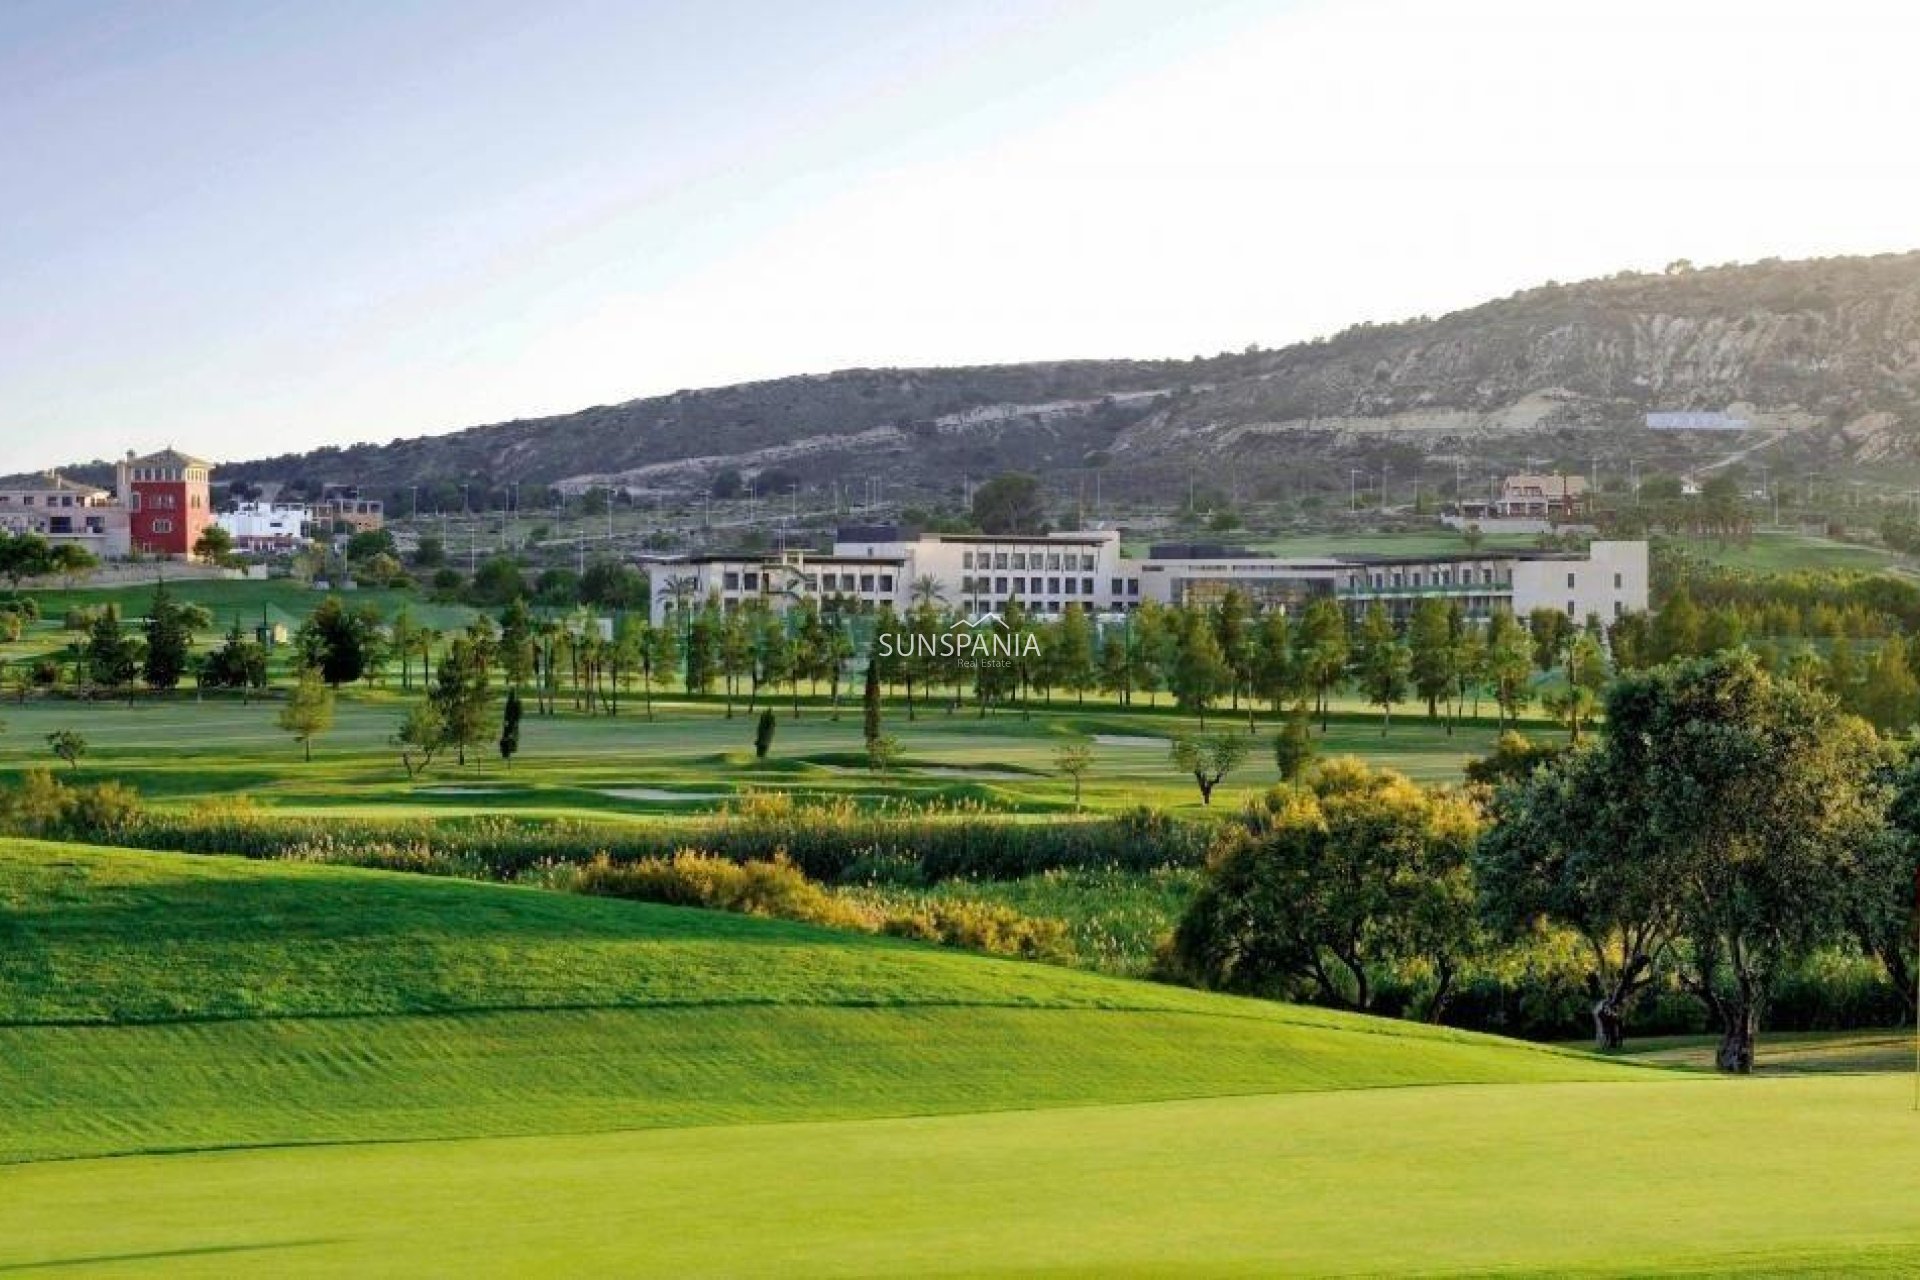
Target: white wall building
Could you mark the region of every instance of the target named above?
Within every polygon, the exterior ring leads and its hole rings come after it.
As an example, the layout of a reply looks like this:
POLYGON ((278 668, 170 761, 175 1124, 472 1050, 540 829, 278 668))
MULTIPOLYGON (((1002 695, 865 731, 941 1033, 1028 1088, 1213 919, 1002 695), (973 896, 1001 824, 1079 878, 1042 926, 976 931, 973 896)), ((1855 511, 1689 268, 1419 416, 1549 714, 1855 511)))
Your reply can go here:
POLYGON ((1554 552, 1487 552, 1411 557, 1375 556, 1280 558, 1227 547, 1166 547, 1141 560, 1122 557, 1118 530, 1030 535, 928 535, 909 538, 888 527, 843 529, 831 554, 797 551, 760 555, 714 555, 650 562, 653 619, 660 622, 678 600, 695 605, 715 597, 726 610, 757 599, 779 612, 801 598, 841 599, 871 607, 886 603, 903 612, 917 602, 924 582, 943 607, 965 613, 981 613, 1015 598, 1039 616, 1056 616, 1072 603, 1094 614, 1127 611, 1150 599, 1166 604, 1212 604, 1233 588, 1259 608, 1296 609, 1318 597, 1337 598, 1357 613, 1378 599, 1400 618, 1421 598, 1436 596, 1459 601, 1470 618, 1485 618, 1501 608, 1520 615, 1548 606, 1583 621, 1590 614, 1607 621, 1648 607, 1647 543, 1596 540, 1585 554, 1554 552))
POLYGON ((232 537, 236 550, 266 552, 293 550, 304 540, 311 513, 303 506, 258 502, 241 503, 235 511, 219 513, 216 518, 218 525, 232 537))

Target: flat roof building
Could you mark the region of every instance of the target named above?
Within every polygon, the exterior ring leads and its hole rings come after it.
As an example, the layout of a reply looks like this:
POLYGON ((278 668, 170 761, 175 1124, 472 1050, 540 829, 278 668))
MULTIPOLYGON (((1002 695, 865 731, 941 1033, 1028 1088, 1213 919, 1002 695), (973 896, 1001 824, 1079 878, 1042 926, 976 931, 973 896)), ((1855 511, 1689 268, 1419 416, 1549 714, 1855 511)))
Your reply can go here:
POLYGON ((1335 598, 1357 613, 1379 600, 1397 617, 1404 617, 1419 599, 1435 596, 1458 601, 1469 617, 1485 618, 1504 608, 1522 616, 1541 606, 1608 620, 1648 607, 1647 543, 1636 541, 1595 541, 1586 552, 1509 551, 1410 556, 1275 557, 1240 548, 1165 544, 1145 559, 1123 558, 1117 530, 1029 535, 907 535, 895 528, 844 530, 831 552, 709 555, 649 562, 654 621, 679 604, 697 606, 711 597, 727 610, 756 599, 778 612, 802 598, 841 599, 867 608, 887 604, 902 612, 923 600, 952 611, 977 615, 1015 598, 1038 617, 1056 617, 1072 604, 1094 614, 1129 611, 1148 599, 1165 604, 1211 605, 1236 590, 1257 609, 1296 609, 1317 598, 1335 598))
POLYGON ((76 545, 103 559, 126 556, 130 548, 130 529, 127 513, 108 490, 71 480, 53 471, 37 476, 0 481, 0 528, 14 534, 35 534, 52 543, 76 545))
POLYGON ((264 502, 244 502, 233 511, 219 513, 216 518, 219 526, 231 536, 236 549, 244 552, 265 553, 293 550, 303 542, 311 515, 307 507, 264 502))

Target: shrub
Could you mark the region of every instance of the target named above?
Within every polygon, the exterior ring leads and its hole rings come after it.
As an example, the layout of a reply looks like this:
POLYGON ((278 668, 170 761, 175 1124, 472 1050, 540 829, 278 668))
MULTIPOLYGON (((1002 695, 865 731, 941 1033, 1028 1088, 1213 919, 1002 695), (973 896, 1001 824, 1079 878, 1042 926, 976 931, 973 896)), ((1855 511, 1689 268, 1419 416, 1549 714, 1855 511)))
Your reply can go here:
POLYGON ((835 899, 825 888, 811 881, 780 854, 770 861, 737 862, 696 850, 681 850, 666 858, 650 858, 619 865, 602 855, 580 869, 571 886, 576 892, 682 906, 699 907, 842 928, 864 928, 869 922, 854 906, 835 899))
POLYGON ((26 769, 17 785, 0 793, 0 828, 10 834, 40 838, 62 838, 97 841, 118 840, 141 823, 143 811, 137 791, 114 779, 84 786, 69 786, 43 767, 26 769))
POLYGON ((1210 827, 1142 808, 1120 816, 1044 823, 1016 823, 976 802, 925 805, 892 802, 865 808, 848 799, 801 803, 785 793, 755 793, 714 815, 636 824, 568 819, 541 821, 491 816, 450 821, 278 817, 270 812, 151 814, 122 840, 144 848, 332 861, 348 865, 389 866, 394 849, 409 848, 409 861, 443 861, 440 874, 473 874, 510 881, 547 862, 583 863, 604 852, 616 863, 670 855, 683 848, 698 848, 736 861, 769 860, 781 851, 811 879, 845 883, 853 866, 914 863, 925 883, 959 877, 993 880, 1016 879, 1056 868, 1112 867, 1122 870, 1201 865, 1210 827))
POLYGON ((64 831, 66 818, 72 802, 71 791, 44 767, 32 767, 23 772, 17 785, 0 794, 0 823, 8 833, 23 836, 45 838, 57 836, 64 831))
POLYGON ((1062 960, 1068 955, 1067 928, 1063 920, 1030 918, 1002 905, 972 901, 948 901, 932 900, 907 913, 888 917, 881 926, 887 935, 943 944, 992 954, 1018 956, 1029 959, 1062 960))
POLYGON ((118 780, 107 780, 70 789, 72 800, 66 819, 67 832, 80 839, 112 843, 140 821, 142 808, 138 792, 118 780))
POLYGON ((1028 917, 1004 905, 965 900, 924 900, 905 906, 889 907, 839 895, 811 880, 783 856, 740 862, 690 848, 672 854, 619 865, 603 855, 582 866, 547 868, 546 884, 576 892, 724 911, 886 935, 1027 959, 1059 960, 1068 957, 1067 926, 1060 920, 1028 917))
POLYGON ((924 886, 926 878, 918 858, 897 850, 860 850, 835 877, 838 884, 911 888, 924 886))

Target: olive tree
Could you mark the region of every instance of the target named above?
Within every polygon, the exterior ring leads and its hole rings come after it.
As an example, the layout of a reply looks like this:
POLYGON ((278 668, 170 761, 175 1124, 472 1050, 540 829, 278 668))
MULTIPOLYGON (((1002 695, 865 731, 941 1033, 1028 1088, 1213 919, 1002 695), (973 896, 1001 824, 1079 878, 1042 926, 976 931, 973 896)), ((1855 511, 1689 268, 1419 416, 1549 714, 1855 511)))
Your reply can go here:
POLYGON ((1238 734, 1229 732, 1202 737, 1178 736, 1171 741, 1170 759, 1178 769, 1192 774, 1199 789, 1203 804, 1210 805, 1212 796, 1219 783, 1244 760, 1250 749, 1248 741, 1238 734))
POLYGON ((1173 961, 1190 977, 1210 987, 1280 997, 1305 997, 1362 1011, 1374 1007, 1380 977, 1416 964, 1431 971, 1434 985, 1423 1012, 1436 1020, 1446 1005, 1462 963, 1478 945, 1469 857, 1480 823, 1473 805, 1459 793, 1423 789, 1398 773, 1342 758, 1323 764, 1301 785, 1278 787, 1217 838, 1203 885, 1173 935, 1173 961))
POLYGON ((1833 696, 1792 680, 1775 680, 1745 651, 1625 675, 1608 692, 1603 742, 1544 765, 1494 801, 1495 829, 1480 845, 1480 872, 1490 901, 1510 922, 1536 912, 1581 931, 1596 954, 1596 1035, 1616 1044, 1626 1012, 1650 968, 1671 954, 1676 979, 1704 1005, 1722 1032, 1715 1063, 1723 1072, 1750 1072, 1759 1025, 1778 976, 1788 961, 1843 933, 1870 855, 1881 847, 1886 789, 1877 776, 1878 747, 1870 726, 1841 712, 1833 696))

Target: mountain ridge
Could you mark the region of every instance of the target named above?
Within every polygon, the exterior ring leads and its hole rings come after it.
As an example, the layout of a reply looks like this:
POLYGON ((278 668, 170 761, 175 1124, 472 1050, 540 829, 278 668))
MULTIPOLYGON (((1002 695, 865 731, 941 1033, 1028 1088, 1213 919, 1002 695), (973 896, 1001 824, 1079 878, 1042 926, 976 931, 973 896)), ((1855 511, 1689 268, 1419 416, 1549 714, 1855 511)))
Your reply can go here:
POLYGON ((1354 470, 1491 467, 1643 456, 1675 468, 1707 464, 1726 441, 1712 433, 1649 432, 1643 418, 1649 410, 1724 409, 1750 419, 1771 460, 1832 468, 1920 464, 1920 252, 1631 272, 1570 284, 1552 282, 1440 316, 1361 324, 1310 342, 1183 360, 1082 360, 926 368, 857 368, 685 391, 456 431, 222 464, 222 479, 347 483, 399 495, 412 486, 548 484, 569 492, 604 485, 652 495, 694 495, 730 469, 749 477, 778 469, 784 482, 811 488, 875 477, 895 496, 958 497, 966 481, 1017 468, 1060 482, 1099 471, 1112 494, 1151 495, 1196 471, 1245 495, 1345 491, 1354 470))

